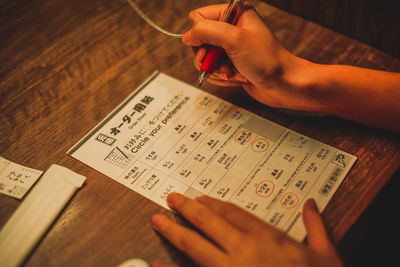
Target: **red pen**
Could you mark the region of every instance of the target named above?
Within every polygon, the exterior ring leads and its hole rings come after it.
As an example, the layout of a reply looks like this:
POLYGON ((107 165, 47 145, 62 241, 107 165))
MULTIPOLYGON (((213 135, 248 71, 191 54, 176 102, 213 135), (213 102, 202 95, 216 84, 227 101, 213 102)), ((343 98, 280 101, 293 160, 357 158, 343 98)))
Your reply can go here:
MULTIPOLYGON (((205 57, 200 67, 199 83, 198 86, 200 88, 202 84, 209 76, 213 71, 221 56, 224 50, 220 47, 213 46, 209 46, 205 57)), ((237 20, 239 16, 240 10, 244 3, 244 0, 230 0, 228 7, 225 11, 221 21, 231 24, 236 24, 237 20)))

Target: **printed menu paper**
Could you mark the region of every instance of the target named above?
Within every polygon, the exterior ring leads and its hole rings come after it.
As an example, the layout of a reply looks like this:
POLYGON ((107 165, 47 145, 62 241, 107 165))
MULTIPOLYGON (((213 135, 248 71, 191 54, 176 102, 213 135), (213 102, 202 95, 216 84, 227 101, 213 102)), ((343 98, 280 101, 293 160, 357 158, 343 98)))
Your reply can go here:
POLYGON ((166 198, 170 192, 178 192, 193 198, 205 194, 237 205, 282 230, 295 239, 300 241, 307 235, 301 218, 302 207, 307 198, 314 198, 320 210, 324 208, 356 160, 354 156, 290 130, 245 110, 226 101, 173 78, 162 73, 156 72, 70 150, 68 154, 145 197, 168 209, 166 198))
POLYGON ((30 168, 17 164, 6 159, 0 156, 0 193, 2 193, 21 200, 41 175, 42 171, 30 168))

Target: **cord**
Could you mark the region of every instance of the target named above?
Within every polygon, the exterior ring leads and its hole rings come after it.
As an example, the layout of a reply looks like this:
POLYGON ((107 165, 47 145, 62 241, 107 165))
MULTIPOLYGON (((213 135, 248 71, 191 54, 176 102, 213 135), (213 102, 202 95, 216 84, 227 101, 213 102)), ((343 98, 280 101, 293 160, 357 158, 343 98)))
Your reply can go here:
POLYGON ((168 36, 175 38, 182 38, 183 34, 173 33, 166 30, 162 28, 156 24, 147 16, 146 16, 136 4, 136 3, 131 0, 126 0, 128 3, 137 14, 146 22, 155 29, 160 32, 168 36))

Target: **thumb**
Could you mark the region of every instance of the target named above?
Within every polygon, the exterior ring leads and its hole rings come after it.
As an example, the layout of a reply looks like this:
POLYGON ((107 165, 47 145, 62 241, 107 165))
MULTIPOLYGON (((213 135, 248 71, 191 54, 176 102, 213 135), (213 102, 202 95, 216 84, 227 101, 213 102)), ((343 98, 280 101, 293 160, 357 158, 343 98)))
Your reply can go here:
POLYGON ((303 209, 303 219, 307 232, 308 244, 310 248, 323 254, 329 254, 335 250, 329 238, 324 225, 317 208, 315 201, 312 199, 308 199, 305 203, 303 209))
POLYGON ((308 244, 310 248, 322 256, 327 259, 328 266, 333 266, 342 267, 343 264, 336 250, 332 244, 329 238, 322 220, 319 214, 315 201, 312 199, 308 199, 305 204, 303 208, 303 219, 307 232, 308 240, 308 244))
POLYGON ((212 20, 203 19, 195 24, 192 29, 188 31, 183 35, 182 39, 183 43, 189 46, 200 46, 205 44, 209 44, 215 46, 222 47, 226 51, 228 55, 234 53, 235 49, 240 48, 240 40, 244 38, 245 30, 241 28, 224 22, 212 20))

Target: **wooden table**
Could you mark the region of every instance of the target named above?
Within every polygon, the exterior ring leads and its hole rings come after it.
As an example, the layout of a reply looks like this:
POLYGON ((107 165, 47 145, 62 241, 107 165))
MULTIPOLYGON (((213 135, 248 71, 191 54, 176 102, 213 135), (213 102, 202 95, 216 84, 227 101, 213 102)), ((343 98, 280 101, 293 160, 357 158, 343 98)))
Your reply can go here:
MULTIPOLYGON (((162 35, 149 26, 132 11, 124 0, 113 1, 19 0, 10 1, 2 0, 0 4, 0 86, 1 90, 0 155, 14 162, 45 171, 53 162, 65 166, 87 177, 85 186, 77 192, 26 261, 26 266, 114 266, 128 258, 139 257, 150 261, 157 259, 188 266, 191 262, 152 230, 149 220, 154 213, 172 214, 120 184, 66 155, 67 151, 114 108, 156 69, 194 85, 199 74, 194 67, 191 50, 183 45, 180 40, 162 35)), ((231 102, 277 123, 357 156, 358 160, 324 211, 323 217, 335 243, 339 242, 366 207, 400 166, 400 135, 331 117, 284 111, 266 107, 253 100, 239 88, 223 88, 207 85, 204 89, 231 102)), ((297 55, 319 63, 348 64, 400 72, 399 60, 363 44, 263 3, 255 4, 269 26, 288 49, 297 55)), ((191 27, 186 15, 191 9, 217 1, 166 0, 136 1, 153 20, 173 32, 183 32, 191 27)), ((0 199, 0 226, 3 226, 21 202, 1 194, 0 199)))

